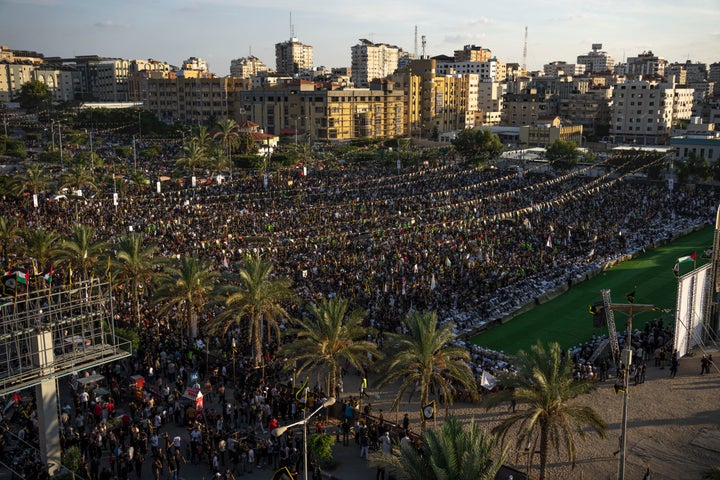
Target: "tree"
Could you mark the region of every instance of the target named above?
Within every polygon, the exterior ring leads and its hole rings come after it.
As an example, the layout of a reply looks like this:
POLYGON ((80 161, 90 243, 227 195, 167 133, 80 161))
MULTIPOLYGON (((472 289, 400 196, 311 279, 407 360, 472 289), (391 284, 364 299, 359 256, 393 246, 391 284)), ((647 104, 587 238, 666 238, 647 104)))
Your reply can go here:
POLYGON ((0 216, 0 258, 5 262, 4 266, 7 266, 8 252, 13 246, 19 237, 19 231, 17 227, 17 219, 10 217, 0 216))
MULTIPOLYGON (((493 430, 503 441, 509 432, 516 428, 518 432, 516 446, 519 450, 527 445, 530 452, 539 451, 540 463, 539 470, 540 480, 545 480, 548 457, 551 447, 557 451, 562 447, 567 451, 568 457, 574 468, 576 457, 576 437, 585 438, 585 426, 604 439, 607 423, 591 408, 571 401, 580 395, 594 390, 594 385, 585 380, 577 381, 572 378, 573 363, 563 356, 559 344, 553 342, 547 348, 539 341, 528 352, 520 351, 511 363, 517 368, 516 374, 506 374, 499 377, 498 382, 508 388, 488 398, 485 403, 488 409, 514 398, 518 403, 528 405, 527 409, 516 412, 493 430)), ((533 455, 529 455, 527 460, 531 462, 533 455)))
POLYGON ((171 311, 176 311, 179 317, 177 322, 178 330, 181 337, 183 327, 187 327, 187 333, 190 338, 196 338, 198 333, 197 318, 198 314, 206 305, 219 278, 219 273, 213 270, 210 262, 189 256, 182 256, 179 261, 179 265, 165 266, 164 275, 160 277, 154 297, 153 303, 161 305, 160 314, 166 315, 171 311))
POLYGON ((108 246, 106 241, 95 241, 96 231, 94 227, 87 225, 76 225, 73 230, 69 238, 64 240, 61 244, 57 256, 58 264, 66 266, 69 270, 69 280, 72 280, 71 276, 73 271, 77 272, 80 279, 85 280, 89 279, 91 273, 108 246))
POLYGON ((238 138, 238 152, 243 155, 247 155, 256 154, 258 150, 257 146, 254 140, 250 135, 246 133, 241 133, 238 138))
POLYGON ((436 312, 413 312, 407 315, 405 322, 409 331, 407 335, 386 333, 386 342, 394 353, 375 365, 377 370, 383 373, 378 385, 379 387, 401 380, 393 404, 393 409, 397 406, 403 394, 412 387, 413 394, 416 384, 420 394, 421 405, 427 405, 431 390, 442 396, 446 406, 451 405, 458 386, 462 386, 472 395, 476 395, 477 385, 475 379, 468 365, 469 354, 466 348, 451 344, 456 337, 453 331, 454 325, 449 323, 439 326, 436 312))
POLYGON ((49 267, 59 252, 60 236, 53 232, 48 231, 42 228, 30 228, 20 231, 20 237, 22 241, 21 250, 23 255, 32 261, 39 271, 43 271, 49 267))
POLYGON ((50 188, 52 184, 51 180, 45 169, 40 165, 36 163, 32 163, 27 166, 21 175, 19 180, 20 184, 19 188, 20 192, 25 192, 35 195, 50 188))
POLYGON ((578 159, 580 153, 575 142, 558 139, 553 142, 546 147, 546 156, 550 161, 553 168, 560 170, 569 170, 577 165, 578 159))
POLYGON ((238 124, 234 119, 224 118, 219 120, 216 124, 219 127, 219 131, 215 133, 214 138, 219 139, 223 147, 227 161, 230 162, 232 151, 239 146, 239 137, 238 124))
POLYGON ((92 172, 85 165, 77 164, 72 167, 68 172, 62 175, 62 181, 61 186, 66 187, 72 190, 77 190, 81 191, 89 189, 92 190, 96 190, 95 178, 92 172))
POLYGON ((164 259, 155 256, 156 244, 152 243, 145 245, 142 234, 134 232, 121 237, 115 247, 116 251, 115 256, 109 259, 109 272, 111 276, 111 280, 115 285, 128 289, 136 317, 136 323, 140 322, 140 290, 144 290, 149 293, 153 284, 153 280, 156 274, 155 266, 164 263, 164 259))
POLYGON ((480 424, 473 419, 465 428, 454 415, 449 415, 440 430, 426 429, 422 432, 422 439, 420 451, 410 443, 401 444, 399 457, 377 453, 371 455, 371 465, 383 467, 398 480, 493 480, 502 466, 506 455, 506 449, 496 453, 497 437, 485 431, 480 424))
POLYGON ((218 292, 224 299, 225 310, 218 316, 210 327, 210 332, 220 332, 225 333, 234 324, 246 327, 248 342, 252 349, 253 360, 256 367, 263 365, 263 339, 270 341, 273 331, 279 345, 280 340, 279 322, 289 316, 282 303, 293 299, 291 287, 292 281, 287 278, 274 278, 273 271, 273 265, 258 255, 253 256, 247 255, 241 267, 237 278, 238 284, 223 286, 218 292), (267 331, 267 335, 263 335, 263 324, 267 331))
POLYGON ((491 160, 499 158, 503 150, 503 146, 498 136, 485 129, 464 129, 452 140, 452 144, 458 152, 464 156, 469 163, 480 166, 487 164, 491 160))
POLYGON ((324 299, 318 304, 313 304, 309 306, 310 317, 303 319, 296 319, 292 321, 300 328, 289 331, 290 335, 297 334, 296 338, 293 342, 285 344, 282 348, 283 355, 288 358, 292 358, 299 363, 297 375, 301 375, 305 371, 318 368, 326 373, 325 391, 327 395, 333 396, 341 374, 342 366, 345 361, 363 373, 365 369, 365 363, 370 355, 377 358, 382 357, 375 344, 365 340, 369 330, 361 325, 367 312, 359 308, 349 312, 349 302, 336 297, 331 299, 324 299))
POLYGON ((18 95, 18 101, 21 107, 27 110, 36 112, 38 111, 51 100, 51 94, 46 84, 37 80, 32 80, 24 84, 23 84, 18 95))
POLYGON ((192 137, 184 147, 184 154, 176 163, 178 168, 190 173, 194 176, 197 168, 204 168, 208 161, 207 150, 197 138, 192 137))

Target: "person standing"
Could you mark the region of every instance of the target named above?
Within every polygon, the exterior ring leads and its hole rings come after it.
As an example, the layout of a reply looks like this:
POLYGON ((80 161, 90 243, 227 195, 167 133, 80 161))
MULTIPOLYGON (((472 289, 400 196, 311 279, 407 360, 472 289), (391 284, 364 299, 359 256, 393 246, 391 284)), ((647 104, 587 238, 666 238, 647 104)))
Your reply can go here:
POLYGON ((671 361, 670 374, 671 378, 675 378, 676 375, 678 370, 679 365, 679 361, 676 349, 672 354, 671 361))
POLYGON ((369 440, 367 434, 363 432, 360 438, 360 444, 361 448, 360 453, 360 458, 362 458, 367 460, 368 459, 369 449, 369 440))

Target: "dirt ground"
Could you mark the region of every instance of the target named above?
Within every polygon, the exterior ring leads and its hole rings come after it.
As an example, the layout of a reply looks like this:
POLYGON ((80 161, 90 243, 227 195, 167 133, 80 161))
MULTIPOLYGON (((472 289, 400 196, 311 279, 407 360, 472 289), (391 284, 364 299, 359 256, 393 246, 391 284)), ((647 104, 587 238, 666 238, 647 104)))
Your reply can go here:
MULTIPOLYGON (((625 480, 641 480, 649 466, 652 480, 701 480, 703 471, 711 467, 720 465, 720 373, 717 368, 720 363, 720 352, 711 348, 716 363, 709 375, 700 376, 700 360, 703 354, 699 350, 681 359, 678 375, 671 380, 669 370, 653 366, 652 359, 648 364, 646 383, 629 387, 628 416, 628 432, 625 480)), ((548 479, 604 480, 617 478, 619 457, 613 454, 618 448, 621 426, 623 395, 613 392, 614 378, 598 384, 598 389, 590 395, 578 398, 578 402, 591 406, 604 418, 608 425, 606 437, 602 439, 591 433, 577 444, 576 467, 572 470, 565 454, 550 453, 548 479)), ((419 432, 420 410, 418 403, 402 402, 397 413, 390 409, 394 394, 390 388, 379 391, 370 388, 370 401, 375 415, 382 409, 385 420, 401 422, 405 411, 409 414, 412 430, 419 432)), ((488 412, 476 405, 463 403, 451 406, 451 412, 466 421, 474 418, 490 430, 509 415, 508 408, 500 407, 488 412)), ((524 472, 527 468, 527 455, 512 450, 505 464, 524 472)), ((346 395, 350 394, 356 379, 350 375, 346 379, 346 395)), ((438 406, 438 425, 442 422, 444 407, 438 406)), ((509 437, 512 444, 515 437, 509 437)))

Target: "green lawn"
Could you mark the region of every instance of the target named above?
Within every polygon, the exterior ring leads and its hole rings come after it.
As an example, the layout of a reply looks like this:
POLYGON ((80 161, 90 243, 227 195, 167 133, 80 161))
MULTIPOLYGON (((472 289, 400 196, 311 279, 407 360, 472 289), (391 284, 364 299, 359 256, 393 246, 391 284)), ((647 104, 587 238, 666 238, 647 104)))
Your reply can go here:
MULTIPOLYGON (((474 337, 471 342, 487 348, 512 354, 533 344, 540 338, 544 343, 557 341, 564 349, 585 342, 594 334, 607 333, 607 327, 594 328, 588 306, 601 299, 600 290, 610 289, 613 303, 626 303, 625 296, 637 286, 635 303, 650 304, 663 308, 672 309, 671 313, 646 312, 635 314, 633 328, 642 328, 645 322, 662 315, 666 322, 673 322, 677 293, 677 281, 672 272, 672 268, 677 258, 696 252, 699 266, 708 261, 700 258, 704 250, 712 245, 714 228, 707 227, 661 247, 652 249, 630 261, 622 263, 591 279, 574 286, 567 292, 555 299, 517 317, 502 325, 493 328, 474 337)), ((627 316, 622 312, 614 312, 617 329, 624 330, 627 316)), ((681 274, 691 271, 690 264, 682 264, 681 274)))

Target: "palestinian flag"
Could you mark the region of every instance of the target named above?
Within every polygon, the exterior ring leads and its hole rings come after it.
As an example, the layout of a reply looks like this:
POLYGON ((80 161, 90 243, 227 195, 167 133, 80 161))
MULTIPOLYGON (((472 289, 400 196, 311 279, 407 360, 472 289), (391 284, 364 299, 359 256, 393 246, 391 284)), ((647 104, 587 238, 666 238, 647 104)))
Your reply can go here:
POLYGON ((677 263, 679 264, 681 263, 696 262, 696 252, 693 252, 692 254, 688 256, 684 256, 677 259, 677 263))
POLYGON ((52 283, 53 279, 53 270, 52 265, 51 265, 47 274, 43 275, 43 279, 48 283, 52 283))

